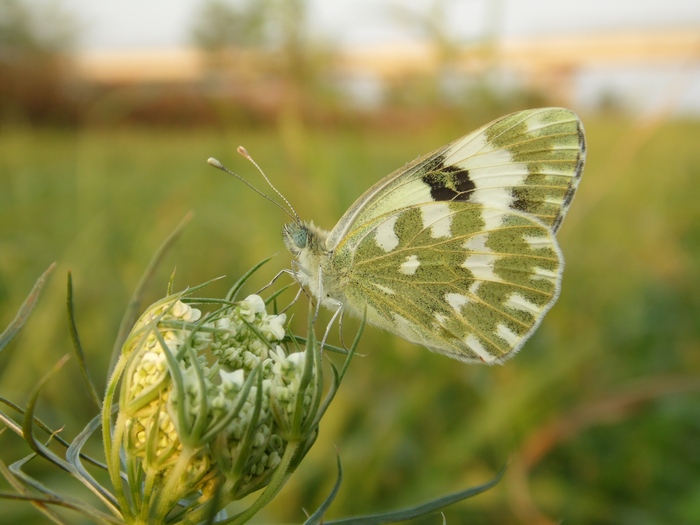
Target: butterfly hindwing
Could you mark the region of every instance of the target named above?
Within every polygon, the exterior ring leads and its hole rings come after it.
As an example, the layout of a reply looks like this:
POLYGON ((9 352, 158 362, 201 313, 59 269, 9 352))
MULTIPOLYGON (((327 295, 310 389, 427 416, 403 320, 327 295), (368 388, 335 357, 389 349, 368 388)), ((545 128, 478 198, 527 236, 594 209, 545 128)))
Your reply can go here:
POLYGON ((368 227, 355 230, 337 247, 337 261, 350 261, 345 289, 346 305, 360 313, 367 307, 368 320, 409 340, 463 361, 497 362, 517 350, 537 325, 558 294, 561 257, 551 230, 539 221, 521 213, 490 209, 478 204, 461 202, 432 202, 408 207, 375 219, 368 227))

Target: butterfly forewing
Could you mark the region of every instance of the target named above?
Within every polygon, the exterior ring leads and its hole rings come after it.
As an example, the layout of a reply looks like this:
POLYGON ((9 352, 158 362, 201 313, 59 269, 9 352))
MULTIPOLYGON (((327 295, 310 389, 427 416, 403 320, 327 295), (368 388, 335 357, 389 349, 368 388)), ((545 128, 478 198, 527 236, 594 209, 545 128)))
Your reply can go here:
POLYGON ((455 200, 466 200, 532 214, 549 226, 556 232, 568 208, 581 176, 585 154, 585 143, 582 124, 573 112, 558 107, 519 112, 505 117, 449 145, 443 153, 442 169, 455 180, 468 179, 471 185, 466 191, 455 196, 455 200))
POLYGON ((569 206, 582 172, 585 155, 585 142, 582 124, 572 111, 561 108, 544 108, 519 112, 501 118, 435 151, 417 159, 380 181, 366 192, 343 216, 328 237, 328 248, 332 249, 354 229, 398 208, 436 201, 471 202, 499 209, 533 214, 556 233, 569 206))
POLYGON ((539 221, 525 214, 489 208, 469 202, 435 202, 404 208, 373 220, 370 225, 352 231, 337 248, 334 258, 347 269, 346 305, 361 313, 366 305, 369 320, 409 340, 464 361, 497 362, 517 351, 558 295, 561 258, 551 230, 539 221))

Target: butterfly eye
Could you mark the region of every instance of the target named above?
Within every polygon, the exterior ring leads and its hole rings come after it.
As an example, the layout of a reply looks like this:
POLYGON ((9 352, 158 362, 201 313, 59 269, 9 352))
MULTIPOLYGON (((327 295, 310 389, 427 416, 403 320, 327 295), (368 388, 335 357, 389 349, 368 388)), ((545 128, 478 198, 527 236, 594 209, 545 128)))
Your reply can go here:
POLYGON ((296 253, 307 247, 308 241, 308 229, 303 225, 296 223, 286 224, 283 231, 286 243, 289 249, 296 253))
POLYGON ((297 229, 291 233, 292 240, 295 245, 296 246, 301 249, 307 247, 308 237, 308 232, 306 228, 301 227, 297 229))

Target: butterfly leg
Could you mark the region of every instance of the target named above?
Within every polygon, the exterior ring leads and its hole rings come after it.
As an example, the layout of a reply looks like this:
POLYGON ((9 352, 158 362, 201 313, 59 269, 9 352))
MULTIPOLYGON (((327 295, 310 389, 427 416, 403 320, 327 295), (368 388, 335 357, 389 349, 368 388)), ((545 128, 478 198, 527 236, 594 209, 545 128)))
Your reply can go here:
POLYGON ((343 308, 343 304, 338 301, 333 301, 337 306, 337 308, 326 327, 321 343, 320 347, 322 352, 325 345, 332 326, 336 319, 340 316, 340 319, 342 319, 343 308))
POLYGON ((284 274, 288 274, 294 278, 294 272, 288 269, 284 269, 280 271, 271 279, 271 281, 260 289, 256 294, 259 295, 268 288, 272 286, 277 280, 280 277, 284 274))
POLYGON ((282 310, 278 313, 283 313, 285 312, 293 306, 297 302, 303 291, 304 291, 302 287, 299 287, 299 288, 293 300, 282 310))

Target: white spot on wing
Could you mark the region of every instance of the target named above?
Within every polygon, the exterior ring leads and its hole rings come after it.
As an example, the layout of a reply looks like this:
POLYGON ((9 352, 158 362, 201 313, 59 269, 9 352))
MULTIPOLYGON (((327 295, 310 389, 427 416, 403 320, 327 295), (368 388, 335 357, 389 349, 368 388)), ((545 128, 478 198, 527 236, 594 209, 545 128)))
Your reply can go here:
POLYGON ((540 248, 544 246, 548 246, 552 244, 552 241, 546 236, 532 236, 524 235, 523 238, 526 243, 532 248, 537 249, 535 248, 540 248))
POLYGON ((401 264, 399 268, 399 272, 405 275, 414 275, 420 265, 420 262, 417 255, 414 254, 407 257, 405 261, 401 264))
POLYGON ((444 325, 448 319, 448 317, 436 311, 434 315, 436 320, 440 326, 444 326, 444 325))
POLYGON ((469 334, 465 340, 466 345, 480 358, 485 362, 489 363, 495 360, 495 357, 489 354, 486 350, 477 336, 472 333, 469 334))
POLYGON ((495 230, 501 228, 503 222, 504 212, 487 207, 487 208, 482 209, 481 214, 482 218, 484 221, 484 230, 488 231, 495 230))
POLYGON ((475 253, 468 256, 465 261, 461 266, 467 269, 473 274, 475 279, 482 281, 501 282, 501 279, 494 273, 494 264, 500 257, 496 255, 475 253))
POLYGON ((463 295, 455 293, 448 293, 444 295, 447 302, 458 314, 461 313, 461 308, 469 302, 469 298, 463 295))
POLYGON ((480 187, 476 184, 476 188, 470 199, 471 202, 479 203, 490 208, 505 209, 509 209, 514 201, 514 197, 510 187, 480 187))
POLYGON ((475 280, 469 288, 469 292, 473 295, 477 295, 479 289, 483 281, 475 280))
POLYGON ((431 229, 431 238, 443 238, 452 236, 451 230, 452 218, 450 208, 448 203, 433 203, 420 208, 422 217, 423 227, 431 229))
POLYGON ((395 225, 399 215, 394 215, 379 225, 375 231, 375 241, 380 248, 386 252, 389 252, 395 249, 399 243, 399 239, 394 230, 395 225))
POLYGON ((477 133, 476 136, 472 134, 465 137, 453 146, 449 155, 445 159, 445 164, 456 164, 463 162, 467 159, 472 157, 483 150, 487 150, 491 149, 488 144, 486 135, 477 133))
POLYGON ((543 308, 532 302, 527 299, 518 293, 514 293, 509 296, 508 300, 504 304, 504 306, 518 310, 528 312, 534 315, 538 315, 542 312, 543 308))
POLYGON ((469 172, 470 179, 477 184, 487 187, 497 185, 503 185, 517 183, 529 174, 528 165, 523 162, 511 162, 506 164, 480 167, 472 167, 469 172))
POLYGON ((552 281, 556 281, 557 274, 553 271, 538 267, 533 268, 534 275, 530 278, 536 279, 552 281))
POLYGON ((508 343, 511 347, 515 346, 520 339, 519 335, 511 331, 506 325, 502 324, 498 324, 496 328, 496 334, 508 343))
POLYGON ((527 165, 523 163, 516 163, 508 149, 493 149, 493 145, 488 142, 486 135, 482 133, 474 137, 470 135, 461 142, 455 145, 445 160, 445 164, 453 164, 462 169, 468 170, 470 179, 475 184, 475 189, 470 198, 470 202, 475 202, 483 205, 488 208, 507 209, 511 208, 514 198, 511 189, 523 184, 529 173, 527 165))
POLYGON ((456 144, 449 156, 445 160, 445 164, 454 164, 461 168, 470 170, 480 168, 487 168, 496 167, 513 164, 513 157, 507 149, 494 149, 493 145, 489 144, 485 135, 482 135, 469 143, 464 145, 456 144), (479 151, 474 151, 477 147, 479 151))
POLYGON ((485 245, 488 239, 488 233, 483 233, 481 234, 473 235, 463 244, 463 248, 470 251, 492 253, 492 250, 485 245))
POLYGON ((395 295, 395 291, 392 289, 377 283, 372 283, 374 286, 383 292, 390 295, 395 295))
POLYGON ((543 128, 547 128, 549 124, 547 120, 549 116, 549 112, 544 112, 540 113, 533 113, 526 118, 523 122, 525 125, 529 134, 531 134, 534 132, 543 128))

